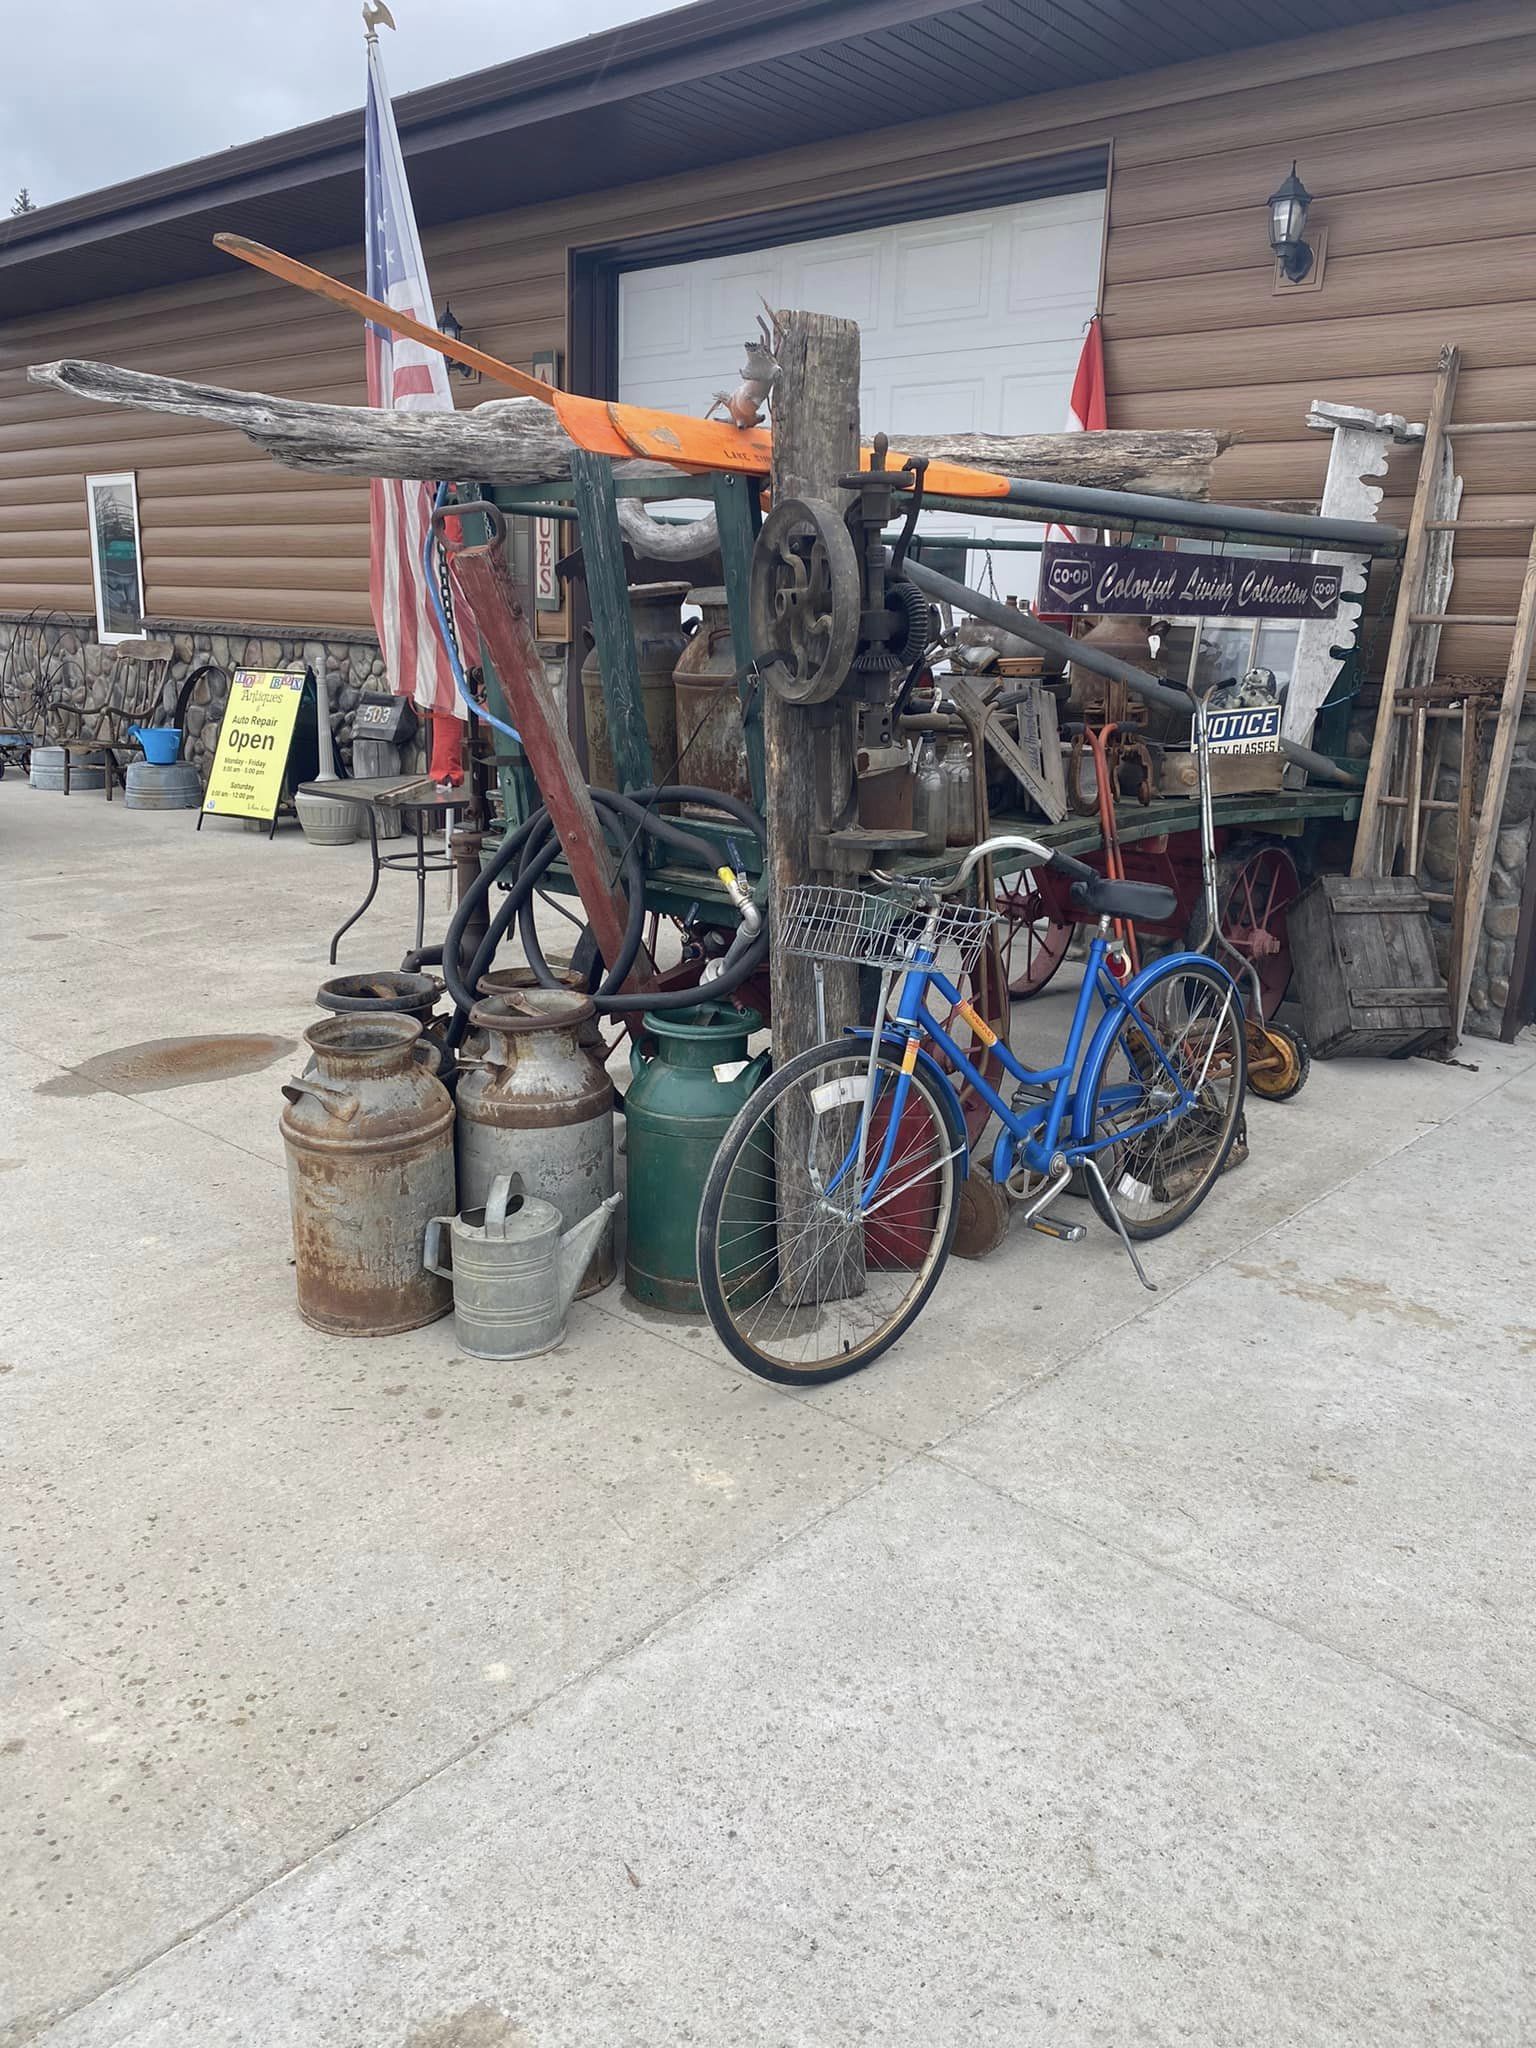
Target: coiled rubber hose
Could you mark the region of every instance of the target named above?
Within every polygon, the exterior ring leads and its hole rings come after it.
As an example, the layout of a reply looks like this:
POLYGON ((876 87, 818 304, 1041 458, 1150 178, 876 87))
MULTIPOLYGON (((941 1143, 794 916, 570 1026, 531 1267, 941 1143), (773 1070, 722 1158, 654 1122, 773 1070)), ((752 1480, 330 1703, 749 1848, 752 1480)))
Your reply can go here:
MULTIPOLYGON (((619 960, 603 964, 603 976, 591 990, 592 1001, 605 1012, 681 1009, 733 992, 763 965, 769 948, 766 924, 749 940, 740 932, 725 957, 723 968, 704 988, 625 995, 620 992, 640 950, 644 920, 644 865, 637 846, 642 833, 662 842, 683 859, 712 872, 719 860, 711 844, 678 820, 661 817, 650 807, 662 802, 703 805, 735 819, 764 844, 765 824, 749 807, 728 793, 685 785, 665 785, 624 795, 594 787, 589 792, 601 822, 621 844, 621 879, 629 908, 619 960)), ((450 1050, 463 1039, 478 987, 514 919, 518 921, 527 961, 542 985, 562 986, 543 955, 534 925, 533 896, 545 872, 561 851, 547 808, 542 807, 508 835, 460 901, 443 940, 441 969, 456 1012, 447 1038, 450 1050), (517 867, 509 889, 472 960, 465 967, 462 950, 465 930, 514 861, 517 867)))

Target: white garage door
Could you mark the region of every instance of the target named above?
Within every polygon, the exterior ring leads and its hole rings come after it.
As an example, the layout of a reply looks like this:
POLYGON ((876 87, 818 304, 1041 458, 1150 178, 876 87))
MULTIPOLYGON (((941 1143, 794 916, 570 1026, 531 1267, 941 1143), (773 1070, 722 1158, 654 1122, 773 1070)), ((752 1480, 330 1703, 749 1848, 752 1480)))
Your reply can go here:
MULTIPOLYGON (((866 440, 882 428, 896 445, 913 433, 1058 431, 1063 425, 1086 322, 1095 308, 1104 208, 1103 190, 1027 201, 970 213, 627 273, 620 278, 620 399, 700 415, 717 391, 731 389, 764 301, 857 320, 862 349, 861 418, 866 440)), ((1031 594, 1035 583, 1035 557, 998 555, 991 558, 998 590, 1031 594)), ((1037 528, 930 515, 924 531, 1039 537, 1037 528)), ((971 556, 971 580, 984 579, 981 556, 971 556)))

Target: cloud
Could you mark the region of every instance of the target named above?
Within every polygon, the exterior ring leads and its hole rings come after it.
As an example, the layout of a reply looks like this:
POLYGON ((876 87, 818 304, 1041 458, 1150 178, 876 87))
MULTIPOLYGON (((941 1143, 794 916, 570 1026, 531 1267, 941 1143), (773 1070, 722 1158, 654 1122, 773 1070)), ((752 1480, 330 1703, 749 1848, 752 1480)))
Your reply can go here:
MULTIPOLYGON (((21 186, 41 206, 361 105, 365 86, 360 8, 346 0, 104 0, 45 0, 23 7, 18 0, 5 27, 0 83, 0 218, 21 186)), ((410 0, 390 0, 399 33, 381 30, 391 90, 397 95, 660 11, 658 0, 410 0)))

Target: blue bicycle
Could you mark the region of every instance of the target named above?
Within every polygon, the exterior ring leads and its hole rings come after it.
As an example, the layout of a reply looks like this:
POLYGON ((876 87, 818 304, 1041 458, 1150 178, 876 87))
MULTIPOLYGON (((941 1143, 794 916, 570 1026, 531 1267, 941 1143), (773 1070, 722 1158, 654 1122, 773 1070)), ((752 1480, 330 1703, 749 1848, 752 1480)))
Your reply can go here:
POLYGON ((759 1376, 789 1384, 817 1384, 863 1368, 898 1340, 932 1295, 954 1241, 962 1180, 976 1171, 955 1086, 970 1086, 988 1103, 1000 1128, 991 1150, 990 1176, 1047 1235, 1076 1240, 1085 1229, 1048 1215, 1077 1174, 1149 1287, 1133 1242, 1162 1235, 1192 1215, 1220 1174, 1240 1125, 1245 1079, 1244 1013, 1234 979, 1210 957, 1185 952, 1162 958, 1131 978, 1111 928, 1114 918, 1165 920, 1176 906, 1173 892, 1155 885, 1105 880, 1084 864, 1023 838, 1005 835, 974 848, 949 878, 912 880, 877 874, 883 893, 821 887, 796 888, 779 911, 774 942, 825 967, 854 967, 878 977, 870 1024, 793 1057, 748 1100, 721 1142, 702 1199, 697 1239, 699 1283, 713 1327, 735 1359, 759 1376), (1006 850, 1071 875, 1073 903, 1098 918, 1062 1059, 1040 1071, 1024 1066, 973 1009, 956 984, 977 967, 995 920, 991 911, 953 900, 981 859, 1006 850), (1005 1100, 950 1033, 960 1020, 1016 1084, 1005 1100), (932 992, 947 1006, 943 1021, 928 1006, 932 992))

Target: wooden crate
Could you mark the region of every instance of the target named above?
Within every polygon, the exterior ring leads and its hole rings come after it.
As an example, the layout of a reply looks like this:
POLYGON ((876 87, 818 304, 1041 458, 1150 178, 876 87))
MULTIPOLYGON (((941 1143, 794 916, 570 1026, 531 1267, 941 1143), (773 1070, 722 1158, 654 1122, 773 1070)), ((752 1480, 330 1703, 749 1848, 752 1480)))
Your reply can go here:
MULTIPOLYGON (((1240 754, 1232 753, 1213 754, 1210 759, 1211 785, 1215 796, 1281 789, 1286 762, 1283 755, 1276 751, 1271 753, 1240 754)), ((1171 797, 1198 796, 1198 763, 1192 751, 1167 749, 1162 756, 1160 794, 1171 797)))
POLYGON ((1449 995, 1435 957, 1427 900, 1412 877, 1321 876, 1289 907, 1288 934, 1307 1042, 1316 1056, 1379 1056, 1416 1050, 1448 1036, 1451 1028, 1449 995))

